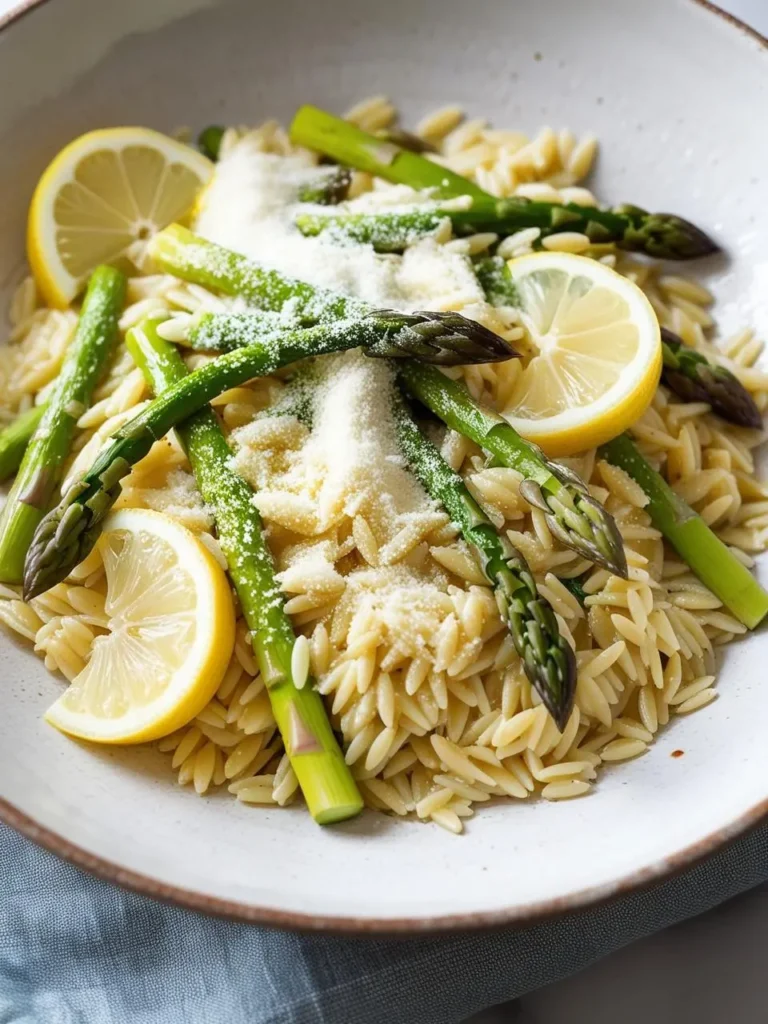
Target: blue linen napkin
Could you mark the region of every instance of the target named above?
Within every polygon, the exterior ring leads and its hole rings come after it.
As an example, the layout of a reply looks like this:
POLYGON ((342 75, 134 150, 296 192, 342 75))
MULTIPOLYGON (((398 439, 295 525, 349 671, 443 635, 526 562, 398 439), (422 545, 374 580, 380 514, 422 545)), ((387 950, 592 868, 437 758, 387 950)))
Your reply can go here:
POLYGON ((0 824, 0 1024, 365 1024, 456 1024, 476 1011, 516 997, 572 973, 625 944, 701 912, 768 879, 768 823, 682 875, 606 905, 518 930, 408 940, 343 938, 302 935, 223 921, 164 905, 117 888, 79 871, 0 824))

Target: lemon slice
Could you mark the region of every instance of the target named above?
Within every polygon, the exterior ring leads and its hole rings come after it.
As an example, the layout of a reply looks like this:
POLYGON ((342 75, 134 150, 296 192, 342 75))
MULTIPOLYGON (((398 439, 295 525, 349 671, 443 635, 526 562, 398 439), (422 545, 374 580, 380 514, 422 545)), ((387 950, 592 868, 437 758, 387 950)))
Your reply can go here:
POLYGON ((512 260, 508 264, 518 297, 521 320, 533 355, 523 369, 504 412, 505 418, 526 438, 539 444, 551 456, 564 456, 588 449, 618 435, 647 410, 660 378, 662 359, 659 325, 650 302, 635 284, 597 261, 570 253, 537 253, 512 260))
POLYGON ((108 632, 95 640, 88 664, 46 714, 47 721, 65 733, 96 742, 116 744, 142 742, 164 736, 192 720, 206 705, 221 683, 233 650, 235 630, 233 603, 226 575, 197 537, 175 521, 151 510, 122 510, 108 516, 100 543, 106 572, 108 632))
POLYGON ((212 177, 214 165, 192 148, 155 131, 137 126, 91 131, 74 140, 55 157, 38 182, 29 211, 27 237, 28 259, 41 293, 49 304, 63 309, 77 296, 91 271, 100 263, 117 263, 129 250, 135 255, 143 242, 158 230, 183 217, 193 206, 199 193, 212 177))

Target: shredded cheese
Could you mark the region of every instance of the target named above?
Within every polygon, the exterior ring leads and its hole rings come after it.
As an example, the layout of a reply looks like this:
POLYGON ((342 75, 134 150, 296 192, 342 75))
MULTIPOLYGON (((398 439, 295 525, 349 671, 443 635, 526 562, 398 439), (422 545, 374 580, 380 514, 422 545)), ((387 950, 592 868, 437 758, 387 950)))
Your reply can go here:
MULTIPOLYGON (((484 297, 465 257, 430 238, 422 240, 402 257, 376 254, 371 245, 350 243, 341 246, 321 237, 305 238, 293 224, 299 187, 325 171, 314 166, 309 155, 284 156, 263 152, 246 137, 223 157, 205 193, 203 207, 197 217, 196 230, 210 240, 241 253, 258 262, 315 285, 355 296, 375 306, 411 310, 420 308, 447 309, 484 301, 484 297)), ((382 189, 369 193, 349 204, 350 211, 369 212, 402 208, 405 200, 417 194, 404 189, 382 189)))

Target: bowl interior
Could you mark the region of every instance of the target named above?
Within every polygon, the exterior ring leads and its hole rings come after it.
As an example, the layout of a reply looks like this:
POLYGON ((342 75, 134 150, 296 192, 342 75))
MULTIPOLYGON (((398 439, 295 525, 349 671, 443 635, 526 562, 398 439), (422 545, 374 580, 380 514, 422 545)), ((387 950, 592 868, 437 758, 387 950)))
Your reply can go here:
MULTIPOLYGON (((196 0, 137 0, 128 6, 87 0, 45 2, 0 33, 0 299, 5 300, 23 272, 23 225, 30 193, 44 164, 72 136, 94 127, 136 122, 169 131, 180 125, 288 119, 296 105, 308 101, 340 111, 364 95, 386 93, 401 105, 407 122, 446 102, 461 102, 473 116, 487 116, 501 126, 533 130, 542 123, 597 133, 603 145, 593 188, 607 201, 631 200, 646 207, 681 212, 721 239, 729 255, 696 268, 715 290, 723 333, 746 323, 768 331, 768 267, 760 249, 768 228, 762 171, 768 161, 768 134, 759 131, 766 105, 768 55, 757 40, 691 0, 535 0, 526 3, 392 0, 377 5, 338 0, 315 4, 287 0, 275 5, 236 2, 213 5, 196 0)), ((40 720, 61 685, 29 651, 3 633, 0 638, 0 798, 39 826, 114 866, 185 892, 199 906, 307 926, 420 927, 519 919, 539 909, 557 910, 655 876, 732 833, 768 799, 768 690, 761 683, 767 640, 759 633, 729 650, 719 682, 720 699, 696 715, 675 721, 641 760, 605 772, 595 793, 584 801, 483 806, 462 838, 370 813, 341 827, 321 830, 302 809, 249 810, 226 796, 201 799, 175 785, 164 758, 149 750, 98 750, 65 739, 40 720)))

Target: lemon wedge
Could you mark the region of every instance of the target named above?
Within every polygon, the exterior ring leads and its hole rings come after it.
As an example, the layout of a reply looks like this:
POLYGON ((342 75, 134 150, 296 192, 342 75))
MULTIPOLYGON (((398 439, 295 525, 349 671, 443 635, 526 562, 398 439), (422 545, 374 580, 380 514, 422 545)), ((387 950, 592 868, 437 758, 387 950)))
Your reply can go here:
POLYGON ((77 296, 91 271, 100 263, 116 263, 129 252, 135 256, 150 235, 182 217, 193 208, 199 194, 213 176, 214 164, 191 148, 154 130, 138 127, 121 127, 93 131, 80 136, 58 153, 39 180, 30 207, 27 232, 28 261, 41 292, 49 304, 63 309, 77 296))
POLYGON ((207 704, 220 684, 233 651, 235 630, 233 602, 226 575, 209 552, 192 533, 172 519, 152 511, 128 509, 108 516, 100 543, 106 573, 108 632, 96 639, 87 665, 45 715, 48 722, 67 734, 99 743, 120 744, 142 742, 162 737, 192 720, 207 704))
POLYGON ((511 260, 508 265, 517 294, 522 324, 531 353, 502 414, 517 431, 553 456, 570 455, 602 443, 621 433, 648 408, 660 379, 662 356, 659 326, 653 308, 641 290, 633 282, 593 259, 566 253, 543 252, 511 260))

